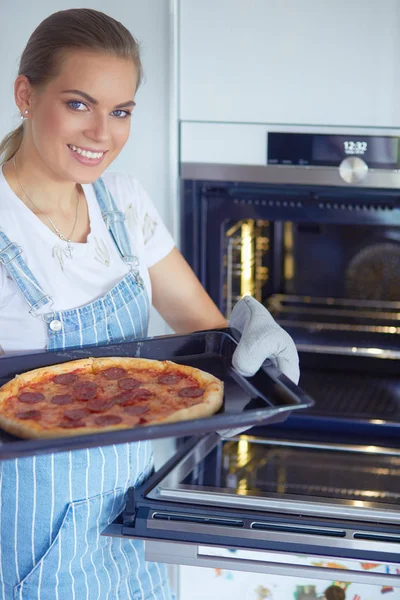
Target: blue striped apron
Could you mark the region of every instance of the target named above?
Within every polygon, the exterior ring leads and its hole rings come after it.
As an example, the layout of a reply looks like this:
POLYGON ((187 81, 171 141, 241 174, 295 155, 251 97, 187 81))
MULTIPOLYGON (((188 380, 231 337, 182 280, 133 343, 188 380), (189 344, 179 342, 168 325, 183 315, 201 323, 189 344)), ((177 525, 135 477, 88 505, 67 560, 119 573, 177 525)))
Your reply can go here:
MULTIPOLYGON (((151 472, 153 461, 152 449, 148 441, 8 460, 0 463, 0 600, 137 600, 141 599, 170 600, 173 596, 169 588, 165 566, 144 561, 144 541, 101 536, 101 532, 121 513, 125 505, 127 488, 141 484, 151 472)), ((52 299, 42 289, 23 259, 21 247, 8 239, 0 228, 0 263, 4 265, 29 304, 31 316, 45 319, 48 331, 48 349, 62 349, 96 343, 112 343, 146 336, 149 311, 149 300, 138 270, 138 261, 132 254, 123 214, 117 208, 103 181, 99 179, 93 185, 104 220, 123 260, 130 265, 130 272, 104 296, 76 310, 51 311, 52 299)))

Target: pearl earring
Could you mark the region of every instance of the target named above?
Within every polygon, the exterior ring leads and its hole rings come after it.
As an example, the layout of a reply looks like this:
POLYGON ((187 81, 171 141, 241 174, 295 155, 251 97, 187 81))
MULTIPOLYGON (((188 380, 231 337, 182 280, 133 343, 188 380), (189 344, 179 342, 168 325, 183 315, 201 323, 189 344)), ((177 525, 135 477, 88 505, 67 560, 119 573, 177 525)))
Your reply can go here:
POLYGON ((25 113, 23 115, 21 112, 20 117, 22 120, 26 119, 28 114, 29 114, 29 112, 27 109, 23 112, 25 113))

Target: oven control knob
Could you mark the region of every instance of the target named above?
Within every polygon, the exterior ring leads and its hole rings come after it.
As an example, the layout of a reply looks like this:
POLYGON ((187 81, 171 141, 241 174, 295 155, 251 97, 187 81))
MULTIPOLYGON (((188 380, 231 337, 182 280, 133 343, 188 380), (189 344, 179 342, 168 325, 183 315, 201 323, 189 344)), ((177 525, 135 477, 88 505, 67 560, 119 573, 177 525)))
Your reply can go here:
POLYGON ((352 156, 347 158, 342 161, 339 167, 339 171, 340 175, 345 182, 350 184, 354 184, 363 181, 366 176, 368 172, 368 166, 365 161, 360 158, 356 156, 352 156))

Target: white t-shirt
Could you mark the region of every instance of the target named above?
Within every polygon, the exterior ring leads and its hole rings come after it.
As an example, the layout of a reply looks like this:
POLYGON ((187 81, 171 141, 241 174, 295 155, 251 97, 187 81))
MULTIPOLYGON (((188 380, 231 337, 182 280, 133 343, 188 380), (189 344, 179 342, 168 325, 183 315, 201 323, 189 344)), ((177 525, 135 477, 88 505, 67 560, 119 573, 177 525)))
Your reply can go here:
MULTIPOLYGON (((90 221, 90 231, 86 243, 73 243, 72 259, 63 254, 67 243, 60 240, 11 190, 0 168, 0 226, 11 241, 20 245, 23 250, 22 257, 40 284, 45 294, 49 294, 53 300, 52 308, 43 308, 44 312, 51 310, 61 311, 86 305, 107 293, 113 286, 125 276, 129 268, 123 261, 103 220, 92 185, 86 184, 82 186, 87 201, 90 221)), ((151 303, 151 287, 148 269, 167 255, 174 248, 174 242, 147 194, 137 181, 127 175, 116 173, 104 173, 103 179, 119 208, 125 215, 130 238, 132 253, 139 259, 139 268, 151 303)), ((29 306, 18 287, 11 278, 4 265, 0 265, 0 353, 8 353, 44 349, 47 345, 46 325, 40 316, 34 317, 29 314, 29 306)))

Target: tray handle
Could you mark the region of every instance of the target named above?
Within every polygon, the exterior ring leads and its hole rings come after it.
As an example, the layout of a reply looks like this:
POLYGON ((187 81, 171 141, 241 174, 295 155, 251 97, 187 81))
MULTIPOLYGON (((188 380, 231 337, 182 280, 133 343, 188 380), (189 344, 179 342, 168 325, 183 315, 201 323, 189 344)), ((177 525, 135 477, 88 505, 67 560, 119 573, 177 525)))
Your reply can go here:
MULTIPOLYGON (((264 400, 269 405, 274 405, 274 398, 280 407, 285 406, 289 407, 306 408, 310 407, 314 405, 314 401, 308 394, 281 372, 271 359, 266 359, 259 370, 252 377, 244 377, 235 371, 231 365, 230 370, 232 375, 240 385, 246 385, 251 392, 264 400)), ((230 327, 224 330, 228 335, 236 347, 241 337, 240 332, 234 328, 230 327)), ((231 356, 233 355, 233 350, 230 350, 231 356)))
POLYGON ((230 371, 232 376, 239 384, 248 388, 252 395, 262 399, 269 405, 272 405, 301 408, 307 408, 314 405, 314 401, 307 393, 294 383, 285 375, 268 359, 263 364, 261 368, 252 377, 244 377, 238 373, 231 366, 230 371))

